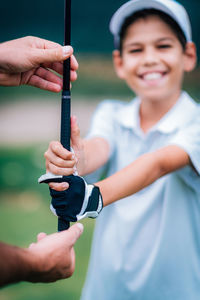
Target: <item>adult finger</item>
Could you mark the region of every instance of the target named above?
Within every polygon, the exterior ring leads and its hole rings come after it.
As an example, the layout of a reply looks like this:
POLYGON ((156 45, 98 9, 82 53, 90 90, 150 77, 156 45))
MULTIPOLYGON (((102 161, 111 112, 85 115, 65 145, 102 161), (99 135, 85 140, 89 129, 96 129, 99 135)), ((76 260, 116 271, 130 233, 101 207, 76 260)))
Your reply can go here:
POLYGON ((79 66, 78 61, 77 61, 75 56, 73 54, 70 58, 70 68, 73 70, 77 70, 79 66))
POLYGON ((62 84, 62 78, 49 70, 41 67, 40 67, 35 71, 35 75, 39 76, 40 77, 45 80, 49 81, 50 82, 56 83, 60 85, 62 84))
POLYGON ((55 82, 50 82, 36 75, 32 75, 30 79, 27 84, 28 85, 32 86, 45 90, 58 93, 59 92, 61 91, 62 85, 63 84, 53 83, 55 82))
MULTIPOLYGON (((60 74, 63 74, 63 61, 59 62, 55 61, 51 62, 47 62, 42 64, 45 68, 49 68, 54 70, 55 71, 60 74)), ((72 71, 76 71, 78 69, 78 65, 79 66, 77 61, 74 55, 73 54, 70 58, 70 68, 72 71)))
POLYGON ((26 84, 36 86, 45 89, 52 90, 56 92, 61 90, 62 86, 62 79, 57 75, 49 70, 42 67, 40 67, 35 70, 36 71, 29 71, 22 74, 21 80, 21 84, 26 84))
MULTIPOLYGON (((61 75, 63 75, 63 63, 57 62, 56 63, 44 64, 41 65, 45 68, 49 68, 47 69, 52 70, 61 75)), ((72 81, 72 82, 76 80, 78 76, 76 70, 71 69, 70 74, 70 81, 72 81)))
POLYGON ((58 61, 56 62, 62 61, 66 59, 71 56, 73 52, 73 48, 71 46, 67 46, 61 47, 63 46, 58 46, 58 47, 50 49, 33 49, 30 51, 30 55, 32 58, 34 65, 39 65, 43 63, 54 62, 58 61))
POLYGON ((43 232, 40 232, 37 236, 37 242, 41 241, 41 240, 47 236, 47 234, 43 232))
MULTIPOLYGON (((45 90, 51 91, 52 92, 56 92, 56 93, 61 91, 63 85, 62 81, 60 83, 59 81, 61 80, 58 76, 57 79, 55 73, 53 76, 54 76, 58 82, 59 83, 55 83, 48 80, 44 79, 39 76, 35 75, 32 75, 29 79, 29 81, 25 84, 29 85, 45 90)), ((75 81, 77 79, 77 75, 75 71, 71 71, 71 81, 75 81)))
POLYGON ((70 242, 71 247, 72 247, 81 235, 83 232, 83 230, 84 228, 82 223, 75 223, 77 224, 72 225, 68 230, 61 232, 68 242, 70 242))

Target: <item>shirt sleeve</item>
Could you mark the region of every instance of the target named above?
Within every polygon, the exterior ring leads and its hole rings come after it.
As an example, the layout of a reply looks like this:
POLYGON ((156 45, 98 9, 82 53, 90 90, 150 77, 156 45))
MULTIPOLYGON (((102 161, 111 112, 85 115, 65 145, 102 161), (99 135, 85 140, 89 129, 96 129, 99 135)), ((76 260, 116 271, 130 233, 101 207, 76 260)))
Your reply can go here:
MULTIPOLYGON (((87 134, 86 139, 94 138, 95 137, 99 137, 103 138, 108 142, 109 146, 109 159, 110 160, 115 148, 115 137, 114 122, 115 112, 117 108, 117 101, 113 100, 105 100, 98 105, 96 110, 92 118, 91 124, 88 135, 87 134)), ((109 161, 107 162, 107 163, 95 171, 90 174, 86 175, 85 178, 88 183, 93 183, 105 177, 109 163, 109 161)))
POLYGON ((188 184, 193 188, 197 189, 199 193, 200 191, 200 109, 198 108, 196 113, 193 119, 185 126, 174 136, 170 142, 170 144, 176 145, 184 149, 189 156, 193 166, 188 166, 178 171, 179 176, 188 184))
POLYGON ((86 135, 86 139, 89 139, 95 137, 101 137, 105 139, 108 143, 110 148, 110 155, 108 156, 111 156, 114 150, 115 146, 114 122, 114 116, 115 106, 114 101, 109 100, 105 100, 97 106, 97 108, 93 116, 89 132, 87 136, 86 135))

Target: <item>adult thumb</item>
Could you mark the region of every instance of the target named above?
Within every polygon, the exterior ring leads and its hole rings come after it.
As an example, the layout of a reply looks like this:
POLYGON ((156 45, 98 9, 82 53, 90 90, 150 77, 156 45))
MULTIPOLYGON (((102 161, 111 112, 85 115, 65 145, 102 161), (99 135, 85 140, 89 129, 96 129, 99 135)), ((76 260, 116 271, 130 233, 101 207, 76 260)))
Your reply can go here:
POLYGON ((70 46, 57 46, 59 47, 44 49, 35 49, 36 52, 34 56, 37 63, 41 64, 42 63, 59 62, 64 60, 70 57, 73 53, 73 48, 70 46))
POLYGON ((77 223, 73 225, 66 231, 67 233, 67 239, 70 241, 71 245, 72 247, 81 235, 83 232, 83 228, 84 230, 83 224, 79 223, 77 223))

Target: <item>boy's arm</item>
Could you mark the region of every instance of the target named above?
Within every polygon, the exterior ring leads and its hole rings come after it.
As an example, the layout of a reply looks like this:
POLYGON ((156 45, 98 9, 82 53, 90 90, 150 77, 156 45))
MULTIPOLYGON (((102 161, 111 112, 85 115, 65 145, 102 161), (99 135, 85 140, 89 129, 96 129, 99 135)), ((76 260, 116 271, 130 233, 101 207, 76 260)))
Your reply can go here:
POLYGON ((121 170, 117 172, 113 175, 101 181, 94 184, 99 187, 103 198, 104 207, 118 200, 131 195, 141 190, 151 184, 155 181, 161 177, 185 166, 191 163, 188 155, 183 149, 179 147, 174 145, 169 146, 165 147, 151 153, 144 154, 129 165, 121 170))
MULTIPOLYGON (((113 175, 94 184, 99 187, 103 200, 103 206, 106 206, 118 200, 131 195, 141 190, 151 184, 158 179, 163 176, 187 165, 190 164, 190 160, 189 155, 180 147, 172 145, 162 148, 153 152, 145 154, 141 156, 129 165, 121 170, 117 172, 113 175)), ((49 186, 53 189, 58 191, 62 191, 69 187, 69 185, 63 187, 58 183, 50 183, 49 186)), ((64 172, 68 172, 67 167, 64 172)), ((64 161, 61 160, 61 161, 64 166, 64 161)), ((59 170, 60 169, 55 166, 53 166, 59 170)))
POLYGON ((102 166, 107 162, 109 155, 109 146, 106 140, 100 137, 96 137, 89 140, 83 140, 84 147, 85 163, 84 168, 80 168, 79 173, 82 176, 89 174, 93 172, 102 166))
POLYGON ((150 153, 144 154, 128 166, 108 178, 93 185, 86 183, 82 177, 78 176, 65 176, 61 179, 69 185, 65 188, 56 186, 59 181, 52 182, 48 180, 44 182, 49 183, 51 196, 52 197, 51 208, 53 213, 67 221, 74 222, 82 219, 86 217, 97 218, 103 207, 123 198, 131 195, 143 189, 161 177, 185 166, 190 164, 189 155, 181 148, 175 145, 171 145, 150 153))

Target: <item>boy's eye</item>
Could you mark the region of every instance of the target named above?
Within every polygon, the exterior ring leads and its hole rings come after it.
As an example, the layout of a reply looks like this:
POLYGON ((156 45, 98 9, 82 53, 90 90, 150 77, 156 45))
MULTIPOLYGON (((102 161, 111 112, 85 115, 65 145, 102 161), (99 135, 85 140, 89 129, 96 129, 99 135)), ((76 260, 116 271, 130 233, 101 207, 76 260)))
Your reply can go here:
POLYGON ((141 48, 138 48, 134 49, 130 49, 129 52, 132 53, 137 53, 142 51, 142 49, 141 48))
POLYGON ((173 47, 169 44, 164 44, 156 46, 160 49, 172 48, 170 47, 173 47))

